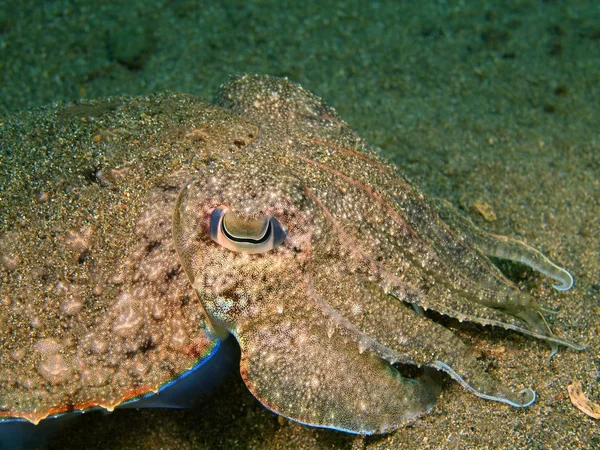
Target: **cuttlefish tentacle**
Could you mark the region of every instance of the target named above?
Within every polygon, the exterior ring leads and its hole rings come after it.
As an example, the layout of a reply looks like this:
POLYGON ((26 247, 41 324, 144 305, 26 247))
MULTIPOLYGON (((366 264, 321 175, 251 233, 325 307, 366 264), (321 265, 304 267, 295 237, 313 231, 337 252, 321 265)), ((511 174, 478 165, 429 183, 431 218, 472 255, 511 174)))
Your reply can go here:
MULTIPOLYGON (((492 277, 484 278, 477 284, 469 283, 462 289, 448 284, 448 280, 432 274, 432 281, 429 293, 423 294, 418 288, 405 284, 391 263, 379 261, 366 251, 366 244, 357 240, 345 230, 332 209, 327 206, 324 199, 334 197, 329 191, 318 196, 306 187, 305 192, 320 208, 324 218, 332 228, 329 232, 331 236, 337 236, 338 245, 346 251, 348 255, 340 256, 340 260, 360 260, 365 268, 367 267, 372 277, 379 279, 384 289, 403 301, 417 305, 425 310, 434 310, 442 314, 462 320, 474 321, 482 324, 502 327, 526 334, 547 341, 554 351, 556 343, 581 351, 584 347, 554 336, 541 313, 541 309, 532 297, 520 291, 510 282, 496 284, 496 291, 491 290, 487 282, 495 282, 495 272, 502 276, 498 270, 488 262, 484 255, 478 256, 474 249, 465 248, 466 255, 477 259, 486 270, 490 269, 492 277), (442 302, 437 300, 442 295, 446 299, 442 302), (448 295, 448 291, 455 291, 454 295, 448 295)), ((448 267, 447 275, 452 272, 452 260, 456 255, 438 253, 438 260, 448 267)), ((433 211, 428 209, 425 213, 432 216, 427 220, 440 220, 433 211)), ((388 212, 391 206, 384 202, 380 202, 388 212)), ((404 253, 407 258, 415 257, 410 253, 404 253)), ((468 242, 461 245, 458 249, 468 246, 468 242)), ((427 273, 428 268, 423 266, 423 273, 427 273)), ((320 225, 325 229, 327 225, 320 225)))
POLYGON ((568 271, 552 262, 550 259, 537 250, 520 241, 504 236, 489 234, 480 230, 480 234, 479 239, 474 242, 484 253, 490 256, 516 261, 529 266, 560 283, 552 285, 556 290, 563 291, 571 289, 574 283, 574 279, 568 271))
MULTIPOLYGON (((331 202, 336 196, 335 188, 321 189, 318 195, 307 187, 306 192, 320 207, 324 216, 331 222, 340 244, 350 247, 350 254, 359 255, 367 264, 372 272, 392 286, 404 286, 400 277, 404 276, 393 261, 384 258, 377 261, 372 255, 400 255, 414 267, 426 253, 433 255, 430 259, 435 265, 428 263, 422 265, 421 274, 430 291, 427 295, 417 296, 411 303, 418 303, 422 308, 435 310, 443 314, 488 325, 500 326, 546 340, 554 352, 558 343, 581 351, 583 347, 555 337, 542 315, 543 309, 533 298, 522 292, 499 271, 486 257, 486 247, 479 249, 478 243, 469 237, 485 235, 470 222, 452 211, 450 206, 436 208, 428 203, 420 193, 406 184, 402 184, 404 195, 389 199, 359 180, 360 174, 349 175, 331 167, 329 163, 319 162, 299 155, 301 160, 335 176, 346 198, 356 197, 352 203, 356 205, 366 204, 371 206, 368 211, 340 211, 339 206, 331 202), (345 218, 351 214, 362 216, 362 226, 367 226, 370 220, 384 215, 390 217, 389 232, 397 236, 398 242, 391 243, 392 249, 374 247, 368 243, 374 239, 349 234, 345 218), (406 235, 412 247, 419 246, 417 250, 405 250, 406 235), (431 223, 437 226, 417 228, 420 223, 431 223), (449 297, 448 292, 456 294, 449 297)), ((370 170, 368 161, 361 160, 362 169, 370 170)), ((406 293, 396 288, 393 295, 401 296, 406 293)), ((347 157, 353 157, 351 152, 345 151, 347 157)), ((496 240, 499 247, 504 242, 496 240)))
POLYGON ((344 272, 340 265, 329 261, 328 267, 315 267, 313 271, 311 297, 315 301, 332 316, 344 317, 344 321, 337 319, 345 330, 354 330, 359 344, 359 351, 370 352, 392 363, 416 364, 421 367, 430 367, 445 372, 474 394, 482 398, 502 402, 517 407, 526 407, 535 401, 535 393, 529 389, 516 393, 507 388, 487 374, 481 364, 465 344, 449 330, 425 317, 419 315, 404 305, 396 298, 386 294, 380 286, 355 274, 344 272), (342 296, 341 285, 345 294, 342 296))
MULTIPOLYGON (((449 330, 404 306, 399 299, 415 305, 424 295, 412 286, 405 284, 391 273, 387 273, 375 259, 370 257, 352 237, 344 231, 333 214, 317 196, 308 189, 304 191, 321 207, 323 219, 318 228, 324 230, 323 236, 336 236, 339 245, 333 245, 329 242, 314 242, 309 292, 313 301, 317 302, 330 316, 344 318, 335 320, 346 330, 353 330, 361 352, 368 351, 393 363, 408 363, 444 371, 470 391, 482 398, 503 402, 516 407, 526 407, 535 401, 535 393, 529 389, 514 393, 489 376, 466 345, 449 330), (386 292, 396 293, 397 297, 390 296, 386 292)), ((518 326, 520 322, 510 315, 497 310, 498 315, 518 326)), ((483 309, 494 310, 482 305, 476 305, 483 309)), ((496 324, 504 325, 504 320, 498 320, 496 324)))
MULTIPOLYGON (((558 290, 562 291, 570 289, 573 285, 573 276, 563 268, 557 265, 539 251, 520 241, 503 236, 491 234, 479 229, 467 218, 458 213, 448 202, 442 200, 436 202, 437 212, 442 220, 439 224, 442 228, 451 233, 452 229, 443 222, 447 221, 466 235, 470 249, 477 249, 489 256, 521 262, 559 282, 560 283, 553 286, 558 290)), ((334 145, 325 141, 308 140, 314 143, 328 147, 360 160, 361 165, 367 164, 374 167, 378 170, 389 172, 391 167, 382 164, 375 160, 350 149, 334 145)), ((412 186, 397 176, 395 181, 400 184, 403 190, 414 195, 413 199, 425 212, 430 208, 412 186)), ((323 164, 317 163, 306 158, 301 158, 307 162, 318 165, 325 170, 336 172, 338 176, 349 178, 343 174, 323 164)), ((460 242, 466 236, 462 236, 456 242, 460 242)))
POLYGON ((465 312, 460 300, 452 296, 446 299, 446 305, 435 304, 424 297, 412 297, 406 300, 406 291, 401 287, 388 288, 389 293, 402 301, 409 301, 423 311, 434 310, 438 313, 446 316, 456 318, 460 321, 470 321, 485 325, 494 326, 518 332, 547 342, 554 351, 556 345, 561 345, 579 351, 584 350, 586 347, 556 336, 551 333, 542 315, 537 311, 526 311, 521 315, 517 317, 505 312, 474 303, 470 304, 470 312, 465 312))
POLYGON ((572 275, 566 270, 553 262, 540 252, 521 241, 504 236, 488 233, 476 227, 471 220, 457 212, 451 204, 442 200, 436 202, 439 214, 464 234, 463 238, 473 247, 477 248, 487 255, 493 257, 515 261, 526 265, 555 280, 560 284, 553 285, 556 290, 563 291, 571 289, 574 283, 572 275))

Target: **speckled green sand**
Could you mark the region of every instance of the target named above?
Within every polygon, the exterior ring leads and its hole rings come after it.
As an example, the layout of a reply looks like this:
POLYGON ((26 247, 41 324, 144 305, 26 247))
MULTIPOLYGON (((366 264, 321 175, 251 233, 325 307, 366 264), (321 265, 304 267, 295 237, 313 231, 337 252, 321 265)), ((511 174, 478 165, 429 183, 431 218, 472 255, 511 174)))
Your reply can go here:
POLYGON ((336 432, 310 429, 276 418, 249 394, 235 371, 224 375, 221 384, 198 410, 126 410, 107 415, 92 413, 77 419, 48 444, 50 448, 382 448, 594 448, 600 445, 600 425, 570 405, 566 387, 574 380, 582 380, 586 394, 598 402, 600 359, 600 105, 600 5, 593 1, 424 2, 337 2, 325 8, 321 2, 225 2, 165 1, 97 2, 88 1, 24 2, 10 0, 0 3, 0 116, 56 101, 173 90, 210 98, 230 73, 256 72, 289 77, 324 98, 364 137, 376 145, 427 192, 450 200, 488 231, 517 237, 540 249, 573 272, 576 285, 570 292, 553 291, 550 281, 525 269, 511 267, 511 277, 557 312, 550 325, 557 330, 566 330, 589 350, 579 353, 563 349, 551 360, 545 344, 510 332, 463 325, 454 330, 487 362, 494 377, 535 388, 540 398, 524 411, 478 399, 450 381, 432 414, 391 435, 360 440, 336 432), (473 206, 477 200, 490 204, 498 220, 487 223, 473 206))

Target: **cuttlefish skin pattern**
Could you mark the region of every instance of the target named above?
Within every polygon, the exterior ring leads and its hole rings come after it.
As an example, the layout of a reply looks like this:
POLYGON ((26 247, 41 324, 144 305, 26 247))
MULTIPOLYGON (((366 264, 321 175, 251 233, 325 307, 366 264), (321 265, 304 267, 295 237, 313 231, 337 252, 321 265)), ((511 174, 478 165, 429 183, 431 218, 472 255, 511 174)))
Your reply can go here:
POLYGON ((524 243, 480 231, 447 204, 427 198, 346 125, 322 100, 286 79, 255 75, 234 76, 222 86, 212 106, 190 96, 168 94, 143 98, 114 100, 45 110, 40 124, 21 137, 30 117, 19 117, 5 127, 5 142, 15 142, 12 151, 2 154, 2 186, 10 186, 3 197, 0 248, 2 258, 0 416, 38 421, 49 415, 100 406, 110 409, 127 400, 153 392, 212 355, 219 339, 233 333, 241 348, 241 374, 250 391, 270 410, 301 423, 361 434, 385 433, 405 425, 432 408, 440 391, 439 372, 445 372, 477 397, 526 407, 536 399, 533 390, 506 388, 489 376, 469 348, 449 330, 427 316, 428 309, 464 321, 503 327, 547 341, 552 346, 580 347, 552 334, 535 299, 509 282, 485 255, 520 261, 555 279, 557 289, 567 290, 573 284, 570 274, 524 243), (395 368, 396 363, 423 368, 422 375, 408 379, 395 368))
POLYGON ((202 307, 181 268, 172 241, 171 220, 177 195, 197 170, 204 168, 213 158, 237 151, 256 134, 256 125, 189 95, 162 94, 133 98, 100 100, 70 105, 59 105, 17 115, 3 122, 0 173, 0 415, 6 419, 21 418, 36 423, 46 417, 65 412, 100 407, 111 410, 125 401, 155 392, 213 355, 219 341, 207 335, 202 307))

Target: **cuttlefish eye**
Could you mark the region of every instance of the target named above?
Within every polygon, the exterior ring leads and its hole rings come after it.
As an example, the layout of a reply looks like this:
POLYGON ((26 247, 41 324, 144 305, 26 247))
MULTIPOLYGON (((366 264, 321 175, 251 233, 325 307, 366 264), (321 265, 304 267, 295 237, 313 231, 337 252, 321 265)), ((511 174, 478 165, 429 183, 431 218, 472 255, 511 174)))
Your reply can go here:
POLYGON ((228 211, 226 208, 217 208, 212 212, 210 220, 210 233, 212 240, 231 251, 245 253, 262 253, 267 252, 281 244, 287 235, 287 231, 277 219, 271 216, 263 216, 258 218, 248 217, 228 211))

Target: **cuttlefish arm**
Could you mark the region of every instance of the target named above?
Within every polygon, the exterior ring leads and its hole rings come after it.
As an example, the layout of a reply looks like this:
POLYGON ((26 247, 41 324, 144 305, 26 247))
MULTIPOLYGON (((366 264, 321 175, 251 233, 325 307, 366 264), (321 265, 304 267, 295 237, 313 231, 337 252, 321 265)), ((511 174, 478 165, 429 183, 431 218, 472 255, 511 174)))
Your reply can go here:
POLYGON ((359 341, 360 350, 366 353, 371 353, 391 363, 412 364, 422 367, 428 367, 445 372, 469 391, 481 398, 508 404, 514 407, 527 407, 535 401, 536 396, 534 391, 528 388, 516 392, 502 384, 487 373, 470 348, 448 329, 416 313, 397 298, 386 293, 382 287, 376 282, 344 270, 340 263, 330 260, 326 267, 322 267, 312 278, 315 300, 336 315, 345 319, 339 325, 346 330, 353 330, 359 341))
POLYGON ((573 276, 565 269, 557 265, 539 251, 521 241, 504 236, 489 233, 475 226, 472 221, 462 215, 448 202, 444 200, 436 200, 435 204, 438 215, 455 229, 461 231, 461 238, 472 247, 478 249, 483 253, 488 256, 515 261, 526 265, 555 280, 559 284, 553 284, 554 288, 560 291, 565 291, 571 289, 574 283, 573 276))
POLYGON ((366 435, 384 433, 405 425, 432 408, 441 389, 440 385, 427 375, 421 379, 407 379, 388 362, 368 352, 361 352, 359 343, 343 327, 334 332, 336 318, 329 315, 305 294, 296 292, 289 294, 286 308, 254 319, 250 322, 238 324, 233 333, 242 347, 241 374, 248 388, 259 401, 272 411, 304 424, 366 435), (290 295, 298 301, 289 301, 290 295))

